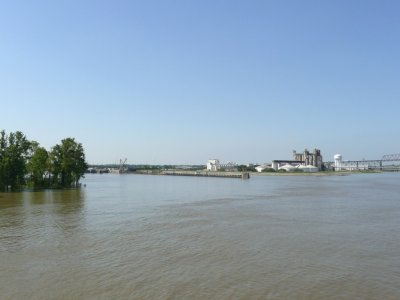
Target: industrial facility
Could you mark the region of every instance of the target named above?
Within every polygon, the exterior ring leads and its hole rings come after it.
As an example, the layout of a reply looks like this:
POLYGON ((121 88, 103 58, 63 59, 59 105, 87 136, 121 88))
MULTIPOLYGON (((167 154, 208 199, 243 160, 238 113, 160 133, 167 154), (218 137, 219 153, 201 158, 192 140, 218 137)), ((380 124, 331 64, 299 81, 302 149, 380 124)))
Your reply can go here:
MULTIPOLYGON (((290 171, 317 172, 323 170, 323 164, 321 152, 319 149, 314 149, 314 151, 310 152, 306 149, 301 153, 297 153, 294 149, 293 154, 293 160, 273 160, 271 164, 256 165, 254 169, 258 172, 262 172, 266 169, 273 169, 277 171, 281 170, 290 171)), ((223 170, 224 171, 237 171, 238 166, 235 162, 230 162, 223 164, 220 163, 219 159, 210 159, 207 163, 207 171, 212 171, 214 172, 223 170)))
POLYGON ((293 171, 297 169, 301 170, 305 172, 317 172, 323 170, 323 162, 321 152, 319 149, 315 149, 312 153, 305 149, 303 153, 298 153, 293 149, 293 160, 273 160, 271 167, 276 171, 280 170, 293 171))
POLYGON ((227 171, 237 171, 237 169, 238 165, 234 162, 229 162, 221 164, 219 160, 220 159, 209 159, 207 163, 207 171, 222 171, 220 170, 227 171))
POLYGON ((323 162, 321 152, 319 149, 314 149, 313 153, 310 153, 306 148, 303 153, 296 153, 295 149, 294 151, 293 149, 293 159, 298 161, 302 161, 304 166, 305 165, 310 165, 318 168, 318 170, 322 170, 323 166, 323 162))
POLYGON ((210 159, 207 163, 207 171, 218 171, 220 168, 220 164, 218 159, 210 159))
MULTIPOLYGON (((283 170, 289 172, 294 172, 298 171, 307 172, 318 172, 322 170, 349 171, 383 170, 388 171, 396 171, 400 170, 400 166, 392 164, 400 161, 400 154, 393 154, 385 155, 381 158, 383 159, 373 160, 344 161, 341 154, 334 154, 334 162, 327 162, 324 164, 320 149, 315 149, 311 152, 306 149, 303 152, 299 153, 294 150, 293 151, 291 160, 273 160, 271 164, 266 163, 261 165, 253 165, 255 170, 258 172, 265 172, 266 169, 272 169, 276 171, 283 170)), ((207 171, 238 171, 238 166, 236 163, 232 162, 221 164, 218 159, 210 159, 207 164, 207 171)))

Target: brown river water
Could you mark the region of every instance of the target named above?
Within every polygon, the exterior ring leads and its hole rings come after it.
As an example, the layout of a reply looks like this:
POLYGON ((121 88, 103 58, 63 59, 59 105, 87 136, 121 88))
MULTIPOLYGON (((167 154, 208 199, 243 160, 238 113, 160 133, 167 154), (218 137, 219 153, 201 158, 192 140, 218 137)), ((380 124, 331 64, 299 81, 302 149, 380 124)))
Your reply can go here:
POLYGON ((87 186, 77 190, 0 193, 0 299, 400 299, 400 173, 386 173, 343 176, 276 176, 254 177, 249 180, 234 179, 132 175, 87 175, 83 182, 87 186))

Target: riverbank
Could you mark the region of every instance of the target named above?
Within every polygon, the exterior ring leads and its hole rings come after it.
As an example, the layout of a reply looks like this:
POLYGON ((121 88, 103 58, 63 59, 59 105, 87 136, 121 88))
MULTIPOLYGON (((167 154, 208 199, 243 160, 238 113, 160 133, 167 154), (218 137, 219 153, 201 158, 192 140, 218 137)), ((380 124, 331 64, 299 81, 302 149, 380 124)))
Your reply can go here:
POLYGON ((309 172, 260 172, 262 173, 256 172, 251 172, 252 177, 253 176, 344 176, 358 174, 369 174, 384 173, 383 171, 377 170, 370 170, 366 171, 329 171, 313 172, 307 173, 309 172))
POLYGON ((244 172, 214 172, 201 170, 201 171, 174 170, 140 170, 142 171, 130 172, 128 174, 155 175, 180 176, 214 177, 237 178, 247 179, 253 176, 310 176, 314 177, 323 176, 346 176, 356 174, 369 174, 384 173, 381 171, 326 171, 309 173, 305 172, 244 172), (248 178, 246 175, 243 174, 248 174, 248 178))

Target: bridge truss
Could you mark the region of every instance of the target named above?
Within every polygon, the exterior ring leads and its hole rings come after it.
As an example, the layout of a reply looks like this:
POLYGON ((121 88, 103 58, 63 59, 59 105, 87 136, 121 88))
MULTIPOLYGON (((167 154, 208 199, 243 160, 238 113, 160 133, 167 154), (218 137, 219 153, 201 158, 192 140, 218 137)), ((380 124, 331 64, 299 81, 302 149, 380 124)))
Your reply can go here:
POLYGON ((398 154, 391 154, 383 155, 381 159, 379 160, 364 160, 342 161, 341 164, 341 168, 344 168, 350 170, 366 170, 370 169, 381 170, 394 170, 398 171, 400 170, 400 166, 396 164, 396 165, 392 163, 400 161, 400 153, 398 154))
POLYGON ((384 161, 400 161, 400 153, 398 154, 388 154, 383 156, 381 160, 384 161))

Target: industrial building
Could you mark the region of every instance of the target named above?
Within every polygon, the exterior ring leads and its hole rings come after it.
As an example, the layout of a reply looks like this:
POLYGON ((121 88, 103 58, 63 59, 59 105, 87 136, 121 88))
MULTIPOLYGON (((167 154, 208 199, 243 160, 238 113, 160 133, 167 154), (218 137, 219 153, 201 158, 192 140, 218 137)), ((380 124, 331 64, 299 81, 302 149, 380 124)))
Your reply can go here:
POLYGON ((310 165, 318 168, 318 170, 322 170, 323 164, 323 162, 321 152, 319 149, 315 149, 312 153, 305 149, 303 153, 296 153, 295 149, 294 151, 293 149, 293 160, 298 161, 302 161, 304 166, 305 165, 310 165))
POLYGON ((257 166, 255 168, 256 171, 261 173, 262 172, 266 169, 270 169, 271 168, 271 164, 265 164, 257 166))
POLYGON ((220 163, 219 159, 210 159, 207 163, 207 171, 218 171, 222 170, 227 171, 237 171, 237 169, 238 165, 234 162, 230 162, 222 164, 220 163))
POLYGON ((218 159, 210 159, 207 163, 207 171, 218 171, 220 168, 220 164, 218 159))
POLYGON ((293 171, 296 169, 300 169, 306 172, 314 172, 322 170, 323 166, 323 162, 321 152, 319 149, 315 149, 312 153, 305 149, 303 153, 297 153, 294 149, 293 154, 293 160, 272 160, 272 169, 279 170, 283 169, 287 171, 293 171))

